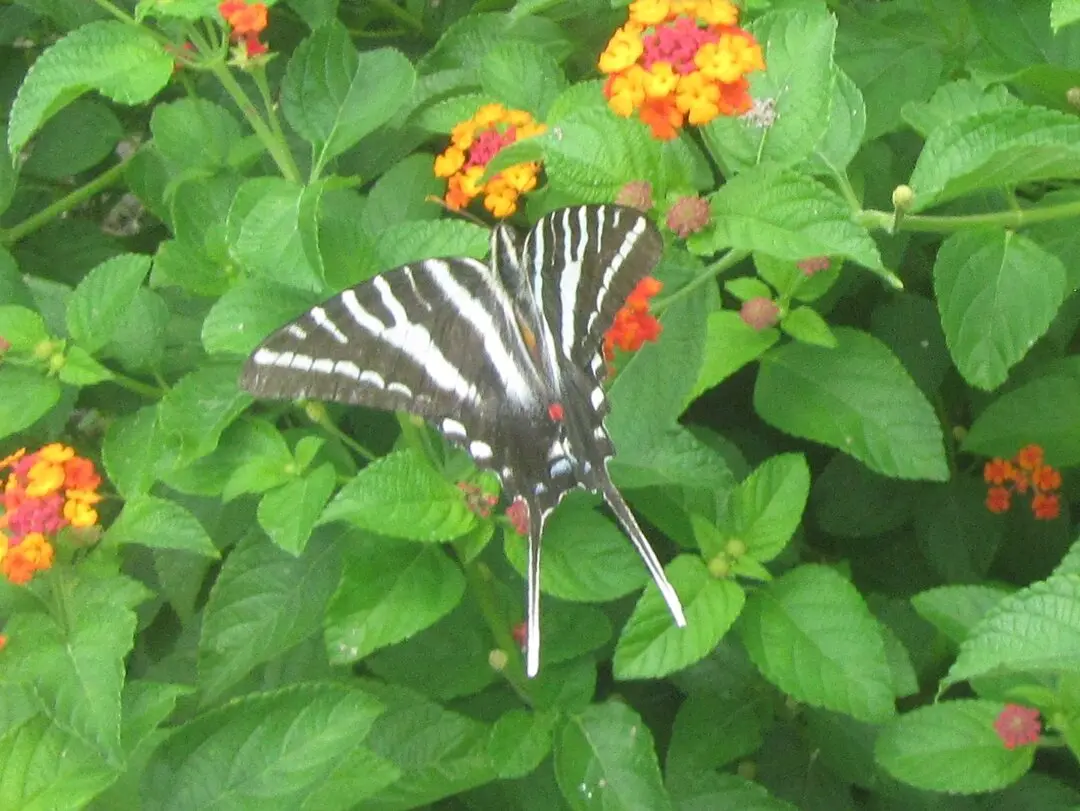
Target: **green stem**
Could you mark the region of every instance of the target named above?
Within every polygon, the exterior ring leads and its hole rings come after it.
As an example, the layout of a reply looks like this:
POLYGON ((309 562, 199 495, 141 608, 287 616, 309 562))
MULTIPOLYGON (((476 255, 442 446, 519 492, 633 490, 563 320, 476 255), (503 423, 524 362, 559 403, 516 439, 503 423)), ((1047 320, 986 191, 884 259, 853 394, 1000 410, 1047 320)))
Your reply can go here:
POLYGON ((159 387, 148 384, 123 374, 112 369, 108 369, 113 378, 108 381, 120 386, 134 393, 148 398, 159 399, 166 393, 168 387, 159 387))
POLYGON ((376 454, 359 443, 343 431, 329 418, 324 409, 315 410, 305 409, 306 414, 318 425, 348 447, 355 453, 370 462, 377 458, 376 454))
POLYGON ((711 280, 715 280, 716 276, 749 256, 750 252, 746 251, 730 251, 725 256, 708 266, 702 273, 671 295, 654 302, 651 308, 653 312, 659 314, 675 303, 689 296, 711 280))
POLYGON ((484 564, 473 561, 463 566, 469 590, 476 602, 497 646, 507 657, 507 665, 499 671, 510 686, 527 705, 532 706, 527 679, 525 675, 521 656, 508 619, 499 607, 493 587, 493 577, 490 571, 484 564))
POLYGON ((130 156, 104 172, 96 178, 57 201, 8 229, 0 230, 0 244, 11 245, 32 233, 116 183, 121 176, 130 156))
POLYGON ((215 64, 210 69, 237 106, 248 123, 267 149, 282 175, 285 179, 295 183, 301 182, 300 173, 284 141, 277 138, 271 128, 262 118, 242 88, 224 64, 215 64))
MULTIPOLYGON (((934 233, 952 233, 977 227, 998 227, 1016 230, 1033 224, 1080 216, 1080 201, 1056 205, 972 215, 950 216, 918 215, 905 214, 900 223, 900 231, 934 233)), ((889 230, 894 220, 894 213, 875 210, 863 210, 856 215, 857 221, 865 227, 889 230)))

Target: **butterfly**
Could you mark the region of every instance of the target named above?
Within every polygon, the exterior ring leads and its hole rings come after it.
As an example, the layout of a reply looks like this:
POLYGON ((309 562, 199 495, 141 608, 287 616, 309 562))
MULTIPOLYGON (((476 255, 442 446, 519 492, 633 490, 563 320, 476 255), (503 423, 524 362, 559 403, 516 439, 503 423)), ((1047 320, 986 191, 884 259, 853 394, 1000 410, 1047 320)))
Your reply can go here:
POLYGON ((636 548, 679 627, 686 623, 680 600, 636 519, 609 476, 608 462, 616 452, 603 423, 609 409, 604 387, 603 337, 632 290, 659 262, 663 242, 655 226, 638 210, 612 205, 583 205, 552 211, 524 235, 503 222, 492 229, 489 261, 454 257, 416 261, 388 271, 344 291, 272 333, 247 359, 239 383, 256 397, 324 400, 415 414, 433 423, 450 441, 466 449, 480 468, 492 470, 501 480, 504 493, 527 506, 526 635, 526 674, 534 677, 540 665, 540 585, 541 541, 547 520, 564 496, 577 487, 600 494, 636 548))

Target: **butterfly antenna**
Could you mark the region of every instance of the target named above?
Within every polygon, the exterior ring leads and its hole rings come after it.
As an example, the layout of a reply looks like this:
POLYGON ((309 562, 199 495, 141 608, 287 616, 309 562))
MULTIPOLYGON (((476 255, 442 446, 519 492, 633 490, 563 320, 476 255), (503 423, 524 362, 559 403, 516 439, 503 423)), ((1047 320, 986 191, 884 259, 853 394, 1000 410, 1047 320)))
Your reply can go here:
POLYGON ((658 588, 677 626, 685 627, 687 623, 682 605, 677 593, 667 577, 660 562, 628 506, 609 478, 605 476, 600 486, 603 497, 628 535, 658 588))
POLYGON ((540 606, 541 602, 540 581, 541 536, 543 531, 544 519, 542 512, 536 504, 527 502, 529 512, 528 553, 526 580, 526 675, 530 678, 536 677, 539 669, 540 651, 540 606))

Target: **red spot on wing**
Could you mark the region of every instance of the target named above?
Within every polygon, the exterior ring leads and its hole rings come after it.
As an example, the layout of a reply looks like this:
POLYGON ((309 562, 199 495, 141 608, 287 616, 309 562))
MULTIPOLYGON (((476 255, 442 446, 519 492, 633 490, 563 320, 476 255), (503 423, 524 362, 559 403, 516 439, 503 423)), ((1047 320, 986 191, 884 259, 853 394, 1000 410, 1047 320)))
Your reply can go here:
POLYGON ((549 405, 548 410, 549 417, 555 422, 559 422, 563 421, 565 414, 563 406, 559 403, 556 402, 549 405))

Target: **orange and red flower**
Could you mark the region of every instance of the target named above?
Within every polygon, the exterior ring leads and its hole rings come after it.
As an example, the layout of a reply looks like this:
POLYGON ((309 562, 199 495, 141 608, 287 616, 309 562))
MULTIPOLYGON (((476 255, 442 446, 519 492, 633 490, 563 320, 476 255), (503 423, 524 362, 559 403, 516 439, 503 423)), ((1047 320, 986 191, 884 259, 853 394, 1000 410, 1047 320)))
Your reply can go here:
POLYGON ((651 277, 645 277, 637 285, 628 297, 623 307, 617 312, 612 325, 604 335, 603 350, 605 359, 610 366, 614 359, 614 350, 617 346, 621 351, 637 351, 647 341, 656 341, 661 333, 661 324, 650 311, 650 301, 662 288, 662 283, 651 277))
POLYGON ((444 203, 452 209, 458 210, 468 206, 474 198, 483 195, 484 206, 496 217, 503 218, 515 213, 519 196, 535 188, 540 167, 538 162, 525 162, 508 167, 482 183, 487 164, 505 147, 520 140, 540 134, 546 127, 536 122, 528 112, 508 109, 499 104, 489 104, 480 108, 471 119, 461 122, 452 129, 450 146, 435 159, 435 176, 449 180, 444 203))
POLYGON ((1041 725, 1039 710, 1014 704, 1007 704, 995 721, 993 725, 996 732, 1006 748, 1010 750, 1020 746, 1033 744, 1037 742, 1041 733, 1041 725))
POLYGON ((96 524, 98 517, 95 506, 101 498, 96 491, 101 482, 92 461, 77 456, 72 448, 54 442, 29 455, 23 448, 0 461, 0 471, 10 468, 0 501, 4 511, 0 518, 0 570, 12 583, 23 584, 30 580, 34 572, 50 568, 54 558, 54 551, 49 539, 65 527, 84 528, 96 524))
POLYGON ((1021 449, 1011 461, 996 457, 984 465, 984 479, 989 486, 986 502, 987 508, 994 513, 1004 513, 1010 509, 1013 494, 1025 494, 1032 491, 1031 507, 1036 519, 1051 520, 1060 516, 1060 499, 1057 491, 1061 487, 1062 479, 1059 471, 1044 463, 1044 452, 1041 446, 1032 444, 1021 449))
POLYGON ((222 17, 230 28, 230 38, 243 46, 245 55, 250 58, 266 53, 269 48, 259 40, 259 36, 268 25, 268 8, 263 2, 248 3, 243 0, 225 0, 218 5, 218 10, 222 17))
POLYGON ((761 47, 749 33, 738 27, 738 9, 729 0, 638 0, 630 4, 628 22, 614 33, 598 61, 599 70, 609 76, 603 90, 614 113, 627 118, 636 111, 658 139, 673 140, 686 120, 693 125, 705 124, 720 115, 735 116, 748 112, 752 106, 746 74, 765 68, 761 47))

